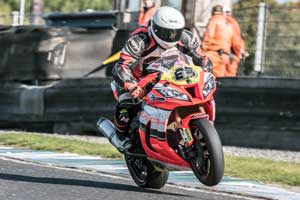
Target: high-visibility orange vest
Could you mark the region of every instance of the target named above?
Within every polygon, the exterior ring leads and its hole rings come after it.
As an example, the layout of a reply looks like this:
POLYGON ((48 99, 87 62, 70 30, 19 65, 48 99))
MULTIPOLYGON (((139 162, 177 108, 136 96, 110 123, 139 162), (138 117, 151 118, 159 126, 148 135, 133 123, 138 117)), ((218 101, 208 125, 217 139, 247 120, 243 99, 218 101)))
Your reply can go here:
POLYGON ((139 25, 143 25, 144 24, 150 20, 154 14, 156 10, 156 8, 154 7, 149 8, 146 12, 141 11, 139 16, 139 20, 138 21, 139 25))
POLYGON ((219 14, 221 15, 213 15, 210 20, 207 27, 206 31, 205 31, 202 43, 202 49, 205 51, 214 51, 223 50, 224 52, 229 54, 231 52, 232 38, 232 31, 233 33, 232 27, 228 22, 223 14, 219 14))
POLYGON ((245 42, 242 36, 240 27, 238 23, 232 16, 228 15, 229 16, 226 16, 228 22, 231 24, 233 31, 232 49, 232 53, 237 57, 238 57, 238 62, 242 55, 242 54, 245 50, 245 42))
POLYGON ((226 70, 226 66, 229 65, 230 60, 229 55, 231 51, 232 39, 232 26, 228 22, 223 14, 216 14, 218 15, 213 15, 208 25, 202 41, 201 47, 204 52, 211 60, 213 64, 213 74, 218 77, 223 77, 227 74, 226 70))

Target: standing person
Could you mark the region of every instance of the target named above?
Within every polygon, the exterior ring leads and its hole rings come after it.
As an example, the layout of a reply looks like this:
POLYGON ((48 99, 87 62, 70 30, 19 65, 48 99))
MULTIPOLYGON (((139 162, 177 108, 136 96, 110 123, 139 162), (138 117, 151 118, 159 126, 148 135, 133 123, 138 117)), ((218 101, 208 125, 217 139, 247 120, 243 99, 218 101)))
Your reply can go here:
POLYGON ((239 23, 232 17, 232 13, 230 8, 228 7, 224 7, 224 13, 229 24, 232 26, 233 34, 232 42, 231 53, 233 55, 233 59, 232 60, 226 67, 226 76, 233 77, 237 75, 238 65, 241 59, 248 56, 248 52, 245 49, 245 42, 243 36, 242 38, 241 29, 239 23))
MULTIPOLYGON (((202 67, 203 70, 211 71, 212 65, 210 60, 201 53, 199 46, 198 40, 194 37, 192 33, 184 29, 185 25, 185 20, 182 14, 177 10, 171 7, 160 7, 155 13, 152 19, 147 23, 135 30, 122 49, 120 58, 113 69, 114 86, 117 90, 113 92, 118 96, 119 105, 118 103, 115 113, 115 118, 116 132, 119 144, 125 148, 128 143, 128 135, 126 135, 128 131, 130 122, 136 114, 136 110, 131 110, 121 106, 122 105, 127 102, 132 102, 136 99, 141 99, 144 95, 144 90, 139 86, 138 82, 151 72, 146 69, 148 64, 159 58, 161 54, 168 49, 176 47, 184 53, 191 56, 195 64, 202 67)), ((208 109, 213 109, 213 103, 209 102, 208 109)))
POLYGON ((213 74, 217 77, 222 77, 226 76, 226 67, 230 62, 230 58, 232 39, 232 27, 228 22, 223 12, 223 6, 219 5, 215 5, 212 10, 212 16, 209 22, 205 32, 203 38, 201 46, 202 49, 205 53, 211 60, 213 64, 213 74))
POLYGON ((138 21, 139 25, 143 25, 144 24, 151 19, 151 18, 154 14, 156 9, 155 4, 155 0, 141 0, 140 7, 140 13, 138 21))

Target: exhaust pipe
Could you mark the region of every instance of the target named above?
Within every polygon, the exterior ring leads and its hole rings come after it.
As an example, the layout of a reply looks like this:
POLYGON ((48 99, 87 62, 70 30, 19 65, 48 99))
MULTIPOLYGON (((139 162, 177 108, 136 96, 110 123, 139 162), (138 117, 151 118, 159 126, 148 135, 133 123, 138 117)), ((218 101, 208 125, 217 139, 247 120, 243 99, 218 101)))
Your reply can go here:
POLYGON ((109 120, 103 117, 102 117, 98 120, 97 124, 99 131, 109 140, 111 144, 117 148, 121 153, 124 153, 125 150, 130 148, 131 146, 131 144, 129 142, 129 137, 127 140, 127 138, 123 141, 121 141, 118 137, 116 133, 116 128, 114 124, 109 120))

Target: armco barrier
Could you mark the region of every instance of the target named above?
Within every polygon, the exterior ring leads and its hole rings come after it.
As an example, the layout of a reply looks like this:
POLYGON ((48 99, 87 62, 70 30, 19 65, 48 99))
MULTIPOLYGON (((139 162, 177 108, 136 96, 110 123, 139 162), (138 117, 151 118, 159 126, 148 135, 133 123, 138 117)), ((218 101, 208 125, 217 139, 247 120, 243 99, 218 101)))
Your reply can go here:
POLYGON ((227 145, 251 147, 278 149, 300 150, 300 80, 265 79, 253 78, 232 78, 230 79, 219 79, 219 84, 216 96, 217 111, 216 126, 221 137, 223 144, 227 145))
POLYGON ((96 121, 98 117, 103 115, 107 117, 111 117, 114 109, 114 105, 113 96, 109 87, 110 79, 80 79, 57 81, 59 82, 44 83, 40 86, 30 86, 14 82, 2 82, 0 85, 0 110, 2 114, 0 116, 0 127, 5 128, 13 128, 29 130, 33 130, 64 133, 75 133, 96 131, 96 121))
MULTIPOLYGON (((216 126, 224 145, 292 150, 296 150, 300 151, 300 80, 261 79, 257 78, 233 78, 229 79, 219 79, 216 97, 217 111, 216 126)), ((62 133, 71 133, 96 132, 96 122, 99 116, 112 117, 115 103, 109 84, 112 79, 96 78, 94 79, 73 79, 41 84, 44 86, 30 86, 19 83, 7 82, 0 83, 0 126, 3 128, 18 128, 28 130, 52 131, 62 133)))

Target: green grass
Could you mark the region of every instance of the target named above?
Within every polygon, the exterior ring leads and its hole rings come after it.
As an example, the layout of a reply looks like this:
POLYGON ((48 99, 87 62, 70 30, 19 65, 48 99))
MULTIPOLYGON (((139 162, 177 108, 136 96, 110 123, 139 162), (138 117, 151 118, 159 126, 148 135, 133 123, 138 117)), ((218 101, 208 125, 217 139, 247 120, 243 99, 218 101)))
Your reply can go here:
POLYGON ((292 186, 300 186, 300 164, 263 159, 249 158, 241 157, 225 156, 225 174, 232 177, 237 177, 247 179, 255 180, 267 183, 273 183, 292 186))
MULTIPOLYGON (((225 156, 225 175, 235 177, 254 180, 269 183, 293 186, 300 186, 300 164, 285 162, 274 161, 265 159, 245 158, 241 157, 225 156)), ((70 139, 55 138, 38 134, 0 134, 0 145, 29 148, 35 150, 51 150, 55 151, 75 153, 83 155, 95 155, 107 158, 124 158, 111 144, 99 144, 70 139)))
POLYGON ((109 158, 121 158, 122 156, 118 151, 109 144, 99 144, 81 141, 73 139, 65 139, 46 136, 38 134, 0 134, 0 145, 7 145, 11 146, 29 148, 35 150, 51 150, 55 151, 64 152, 75 153, 83 155, 95 155, 104 157, 109 158))

